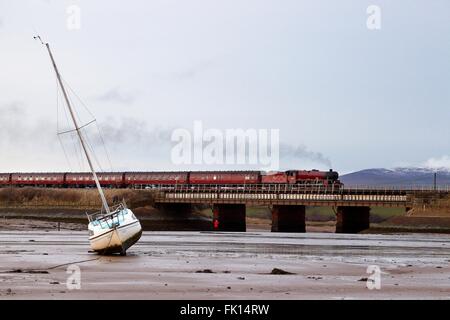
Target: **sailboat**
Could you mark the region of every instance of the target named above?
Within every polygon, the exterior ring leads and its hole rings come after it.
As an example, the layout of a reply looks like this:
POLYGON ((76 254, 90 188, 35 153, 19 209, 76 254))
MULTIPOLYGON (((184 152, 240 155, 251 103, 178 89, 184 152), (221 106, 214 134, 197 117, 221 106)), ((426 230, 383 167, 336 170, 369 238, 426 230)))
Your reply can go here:
POLYGON ((53 56, 48 43, 44 43, 38 35, 33 38, 38 39, 46 48, 50 57, 58 82, 62 92, 74 126, 79 139, 101 199, 102 204, 102 208, 100 212, 92 214, 87 214, 88 222, 89 240, 92 250, 100 254, 113 254, 118 253, 122 255, 126 255, 126 251, 139 240, 142 234, 142 228, 139 221, 130 209, 128 209, 125 202, 113 207, 109 206, 98 178, 92 162, 91 157, 81 130, 82 128, 78 124, 74 111, 69 99, 53 56))

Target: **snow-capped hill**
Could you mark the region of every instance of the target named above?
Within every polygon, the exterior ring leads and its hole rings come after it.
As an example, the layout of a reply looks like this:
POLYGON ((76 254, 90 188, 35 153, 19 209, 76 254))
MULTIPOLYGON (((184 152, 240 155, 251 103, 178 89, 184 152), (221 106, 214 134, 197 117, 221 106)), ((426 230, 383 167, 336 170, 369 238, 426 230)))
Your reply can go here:
POLYGON ((382 168, 366 169, 348 174, 342 175, 340 179, 345 185, 349 186, 356 185, 379 186, 411 186, 415 185, 432 186, 434 182, 434 173, 437 173, 437 185, 443 186, 450 185, 450 172, 449 168, 430 168, 420 167, 416 168, 412 167, 403 167, 399 168, 388 169, 382 168))
POLYGON ((425 173, 430 173, 439 172, 450 173, 450 168, 448 167, 438 167, 440 168, 434 167, 400 167, 392 169, 394 171, 408 173, 416 173, 420 172, 425 173))

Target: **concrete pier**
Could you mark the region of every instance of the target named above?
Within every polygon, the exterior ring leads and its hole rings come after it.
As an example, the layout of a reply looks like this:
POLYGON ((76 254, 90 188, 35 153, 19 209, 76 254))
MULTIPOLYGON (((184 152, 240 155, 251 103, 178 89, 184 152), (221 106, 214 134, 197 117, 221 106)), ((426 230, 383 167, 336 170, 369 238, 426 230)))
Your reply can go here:
POLYGON ((336 214, 336 233, 357 233, 370 227, 370 207, 362 206, 338 206, 336 214))

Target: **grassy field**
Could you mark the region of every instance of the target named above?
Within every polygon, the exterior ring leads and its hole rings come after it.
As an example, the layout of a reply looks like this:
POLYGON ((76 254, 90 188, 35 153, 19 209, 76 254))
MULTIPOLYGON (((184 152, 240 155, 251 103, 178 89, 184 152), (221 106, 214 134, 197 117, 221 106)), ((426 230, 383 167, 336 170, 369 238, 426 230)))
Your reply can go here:
MULTIPOLYGON (((96 189, 54 189, 30 188, 0 188, 0 208, 67 208, 90 209, 98 210, 101 206, 101 202, 98 193, 96 189)), ((148 192, 141 190, 119 189, 106 189, 104 190, 108 203, 112 204, 120 201, 125 200, 129 207, 133 208, 147 205, 151 203, 151 196, 148 192)))

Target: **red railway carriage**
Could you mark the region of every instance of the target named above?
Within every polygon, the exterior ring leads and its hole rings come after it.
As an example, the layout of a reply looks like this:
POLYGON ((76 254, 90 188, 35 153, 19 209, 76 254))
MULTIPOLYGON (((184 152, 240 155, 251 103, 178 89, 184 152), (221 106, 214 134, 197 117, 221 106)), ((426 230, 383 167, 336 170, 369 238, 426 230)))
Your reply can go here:
POLYGON ((275 184, 284 184, 289 183, 291 184, 296 183, 296 177, 295 173, 291 172, 266 172, 268 173, 263 173, 261 176, 261 181, 262 183, 275 184))
POLYGON ((127 172, 125 174, 124 181, 127 186, 140 185, 146 185, 169 184, 188 184, 188 172, 127 172))
POLYGON ((65 175, 64 173, 12 173, 11 176, 11 184, 17 186, 53 186, 58 187, 64 185, 64 181, 65 175))
POLYGON ((9 185, 11 181, 11 174, 7 173, 0 173, 0 186, 9 185))
MULTIPOLYGON (((272 184, 292 184, 301 185, 306 187, 321 186, 339 188, 343 185, 338 181, 339 174, 332 170, 327 171, 311 170, 289 170, 284 172, 237 171, 206 171, 184 172, 103 172, 97 174, 100 182, 102 186, 114 188, 132 187, 139 185, 144 186, 167 185, 185 184, 195 185, 210 184, 215 185, 272 184)), ((10 185, 19 187, 24 186, 67 187, 94 187, 95 183, 91 173, 83 172, 77 173, 0 173, 0 186, 5 186, 10 185)))
MULTIPOLYGON (((81 172, 83 173, 67 173, 66 175, 65 182, 67 186, 84 186, 86 187, 91 186, 95 186, 95 182, 91 173, 81 172)), ((124 173, 114 172, 102 172, 97 174, 97 176, 101 185, 107 187, 122 187, 124 184, 124 173)))
POLYGON ((189 183, 192 184, 257 184, 261 182, 260 178, 261 176, 259 171, 209 171, 205 171, 203 172, 190 172, 189 177, 189 183))

